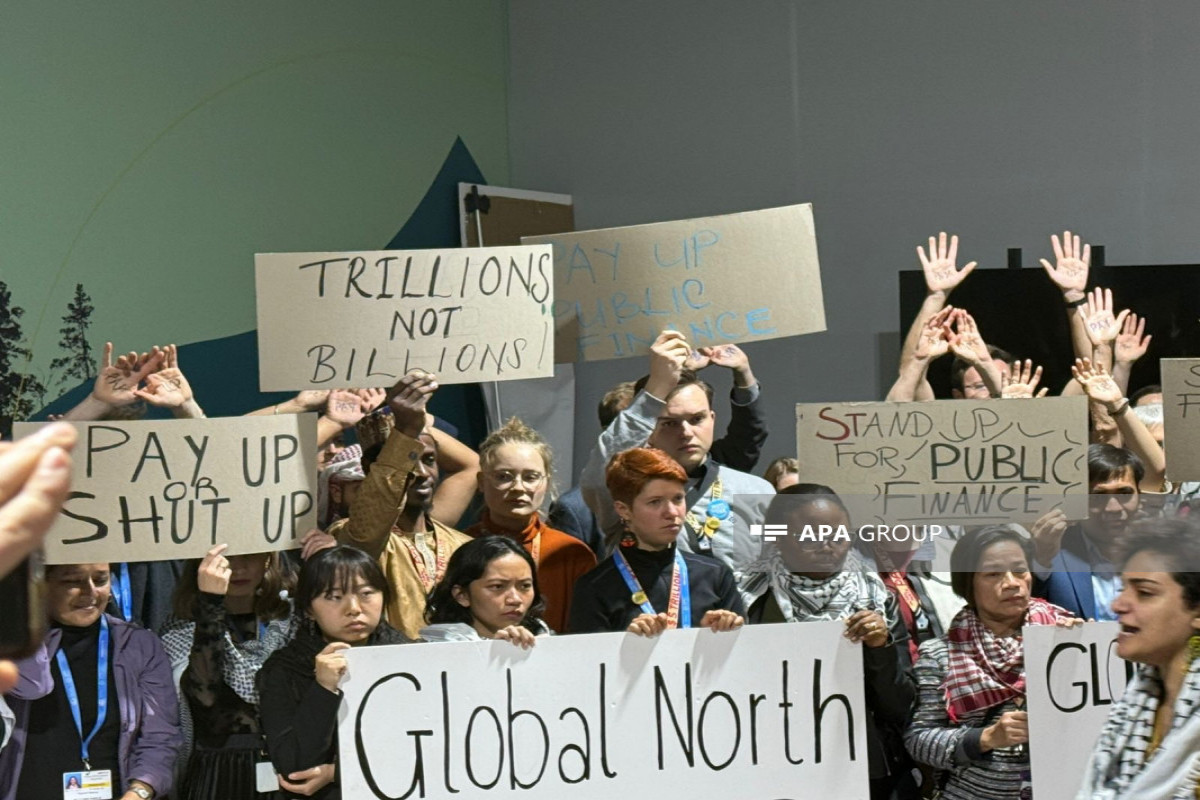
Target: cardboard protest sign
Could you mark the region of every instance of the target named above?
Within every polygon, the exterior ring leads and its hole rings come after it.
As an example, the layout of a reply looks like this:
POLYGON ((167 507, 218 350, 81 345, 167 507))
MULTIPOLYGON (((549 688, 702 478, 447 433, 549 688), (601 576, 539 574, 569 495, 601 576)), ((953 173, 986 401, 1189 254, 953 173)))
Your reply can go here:
POLYGON ((1200 480, 1200 359, 1161 359, 1160 364, 1163 392, 1164 438, 1168 477, 1175 483, 1200 480))
POLYGON ((528 652, 500 640, 363 648, 347 651, 348 677, 342 684, 345 704, 339 715, 339 777, 345 797, 453 797, 469 800, 520 795, 535 800, 597 800, 631 796, 762 800, 795 795, 780 787, 805 786, 804 795, 863 800, 869 798, 861 652, 843 637, 841 622, 751 626, 730 634, 698 629, 671 631, 651 639, 623 633, 543 638, 528 652))
POLYGON ((1034 797, 1074 798, 1095 742, 1113 704, 1119 700, 1133 671, 1133 665, 1117 656, 1115 640, 1120 627, 1116 622, 1090 622, 1076 628, 1066 629, 1049 626, 1026 626, 1023 630, 1024 652, 1030 742, 1029 749, 1034 797))
POLYGON ((276 253, 255 255, 260 387, 264 391, 351 386, 389 386, 413 368, 435 373, 442 384, 546 377, 553 373, 552 335, 553 271, 549 246, 330 253, 276 253))
POLYGON ((1087 480, 1086 452, 1088 443, 1086 398, 1077 397, 1012 400, 947 400, 916 403, 810 403, 797 405, 797 442, 801 481, 831 485, 851 506, 851 518, 857 523, 875 522, 906 523, 960 521, 982 524, 1031 521, 1060 506, 1071 519, 1086 516, 1087 480))
MULTIPOLYGON (((200 557, 215 544, 229 543, 228 555, 292 549, 316 522, 316 414, 201 419, 74 423, 79 430, 70 493, 61 516, 46 536, 45 553, 48 564, 147 561, 200 557)), ((16 434, 21 437, 37 429, 41 424, 17 423, 16 434)))
POLYGON ((601 360, 646 354, 658 334, 667 327, 682 332, 695 347, 785 337, 826 330, 812 206, 805 204, 713 217, 522 238, 524 244, 548 244, 554 246, 556 357, 559 362, 601 360))

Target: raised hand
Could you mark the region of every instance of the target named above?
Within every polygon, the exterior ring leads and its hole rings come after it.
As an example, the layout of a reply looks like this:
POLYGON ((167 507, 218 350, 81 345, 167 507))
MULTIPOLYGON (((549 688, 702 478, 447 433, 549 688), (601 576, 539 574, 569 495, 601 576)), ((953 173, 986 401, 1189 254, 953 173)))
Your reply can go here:
POLYGON ((1114 317, 1112 295, 1111 290, 1097 287, 1088 295, 1086 304, 1080 306, 1077 313, 1081 316, 1088 336, 1094 347, 1111 345, 1121 331, 1129 310, 1124 310, 1114 317))
POLYGON ((756 381, 751 370, 748 356, 738 346, 731 344, 725 344, 712 347, 700 348, 699 352, 707 358, 710 364, 727 368, 733 371, 736 385, 746 387, 752 386, 756 381))
POLYGON ((404 376, 389 392, 390 397, 388 403, 394 415, 396 428, 400 432, 416 439, 424 429, 426 409, 426 405, 438 387, 435 375, 419 370, 414 370, 404 376))
POLYGON ((98 401, 112 407, 131 405, 139 399, 136 390, 145 377, 157 369, 162 358, 162 353, 151 354, 143 362, 135 352, 122 357, 119 364, 113 363, 113 346, 111 342, 105 342, 100 368, 91 395, 98 401))
POLYGON ((948 293, 962 282, 978 264, 971 261, 960 270, 956 264, 957 259, 958 241, 957 235, 951 236, 947 243, 947 233, 941 232, 938 238, 930 236, 928 254, 920 245, 916 249, 921 263, 929 293, 948 293))
POLYGON ((325 416, 345 429, 354 426, 370 411, 373 406, 365 408, 363 400, 355 390, 345 389, 337 389, 331 391, 328 396, 325 408, 325 416))
POLYGON ((982 748, 985 752, 990 750, 1001 749, 1027 743, 1029 739, 1028 724, 1028 713, 1024 711, 1010 711, 1002 714, 996 722, 984 729, 980 742, 982 748))
POLYGON ((291 400, 287 403, 296 409, 300 412, 309 411, 319 411, 326 403, 331 390, 310 390, 301 391, 291 400))
POLYGON ((1090 399, 1105 406, 1112 413, 1123 397, 1123 392, 1107 371, 1102 365, 1092 363, 1090 359, 1077 359, 1072 368, 1073 376, 1081 385, 1090 399))
POLYGON ((1034 398, 1036 393, 1036 397, 1044 397, 1048 392, 1048 388, 1043 388, 1037 392, 1037 386, 1042 376, 1043 369, 1040 365, 1033 369, 1031 360, 1026 359, 1023 364, 1019 360, 1012 363, 1009 373, 1003 377, 1002 398, 1013 399, 1034 398))
POLYGON ((913 354, 916 359, 932 361, 944 355, 949 352, 951 332, 948 327, 948 323, 955 309, 951 306, 947 306, 928 320, 922 329, 913 354))
POLYGON ((1131 364, 1135 362, 1146 354, 1152 337, 1148 335, 1143 336, 1145 327, 1145 319, 1134 313, 1130 313, 1125 319, 1121 331, 1116 338, 1114 346, 1114 359, 1117 364, 1131 364))
POLYGON ((155 406, 174 409, 181 408, 187 403, 193 400, 193 393, 189 383, 178 365, 177 345, 172 344, 162 348, 154 347, 151 355, 157 355, 160 365, 158 370, 145 376, 145 389, 134 388, 133 392, 136 396, 155 406))
POLYGON ((676 386, 685 363, 693 351, 681 332, 666 329, 656 339, 651 347, 649 377, 644 391, 660 399, 664 399, 676 386))
POLYGON ((1063 293, 1076 291, 1081 293, 1086 290, 1090 263, 1090 245, 1082 244, 1079 235, 1072 236, 1069 231, 1065 231, 1061 243, 1057 235, 1052 235, 1051 240, 1056 259, 1054 267, 1045 259, 1039 259, 1047 274, 1063 293))
POLYGON ((322 550, 332 548, 337 546, 337 541, 333 536, 317 528, 312 528, 302 538, 300 542, 301 546, 301 556, 302 560, 307 560, 316 553, 322 550))
POLYGON ((1051 567, 1054 559, 1061 550, 1061 541, 1069 524, 1064 512, 1060 509, 1053 509, 1036 520, 1031 527, 1031 536, 1035 550, 1035 560, 1044 567, 1051 567))
POLYGON ((227 595, 232 571, 228 560, 223 554, 228 548, 228 544, 219 544, 209 550, 200 563, 197 575, 197 586, 201 592, 217 595, 227 595))
POLYGON ((949 339, 950 348, 956 356, 974 365, 989 362, 991 357, 986 343, 979 332, 977 325, 971 315, 963 309, 955 309, 950 316, 951 321, 947 328, 949 339))

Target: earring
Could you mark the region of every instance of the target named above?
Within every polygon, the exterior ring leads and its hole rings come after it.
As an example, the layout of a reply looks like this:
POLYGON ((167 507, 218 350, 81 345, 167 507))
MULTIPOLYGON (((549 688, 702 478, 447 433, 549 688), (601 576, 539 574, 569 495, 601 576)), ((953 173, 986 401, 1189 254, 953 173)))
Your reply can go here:
POLYGON ((1189 672, 1196 660, 1200 658, 1200 632, 1194 634, 1189 638, 1188 645, 1188 654, 1183 667, 1183 671, 1185 675, 1189 672))
POLYGON ((620 539, 619 545, 623 548, 631 548, 636 546, 637 542, 636 538, 629 529, 629 520, 626 518, 621 518, 621 522, 624 529, 624 532, 620 539))

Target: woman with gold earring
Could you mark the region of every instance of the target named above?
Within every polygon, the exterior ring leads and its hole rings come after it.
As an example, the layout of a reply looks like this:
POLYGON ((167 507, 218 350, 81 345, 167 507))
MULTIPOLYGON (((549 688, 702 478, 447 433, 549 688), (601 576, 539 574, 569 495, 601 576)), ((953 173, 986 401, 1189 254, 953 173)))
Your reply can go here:
POLYGON ((1120 702, 1114 705, 1089 762, 1077 800, 1131 800, 1200 798, 1200 525, 1181 519, 1147 521, 1134 528, 1125 544, 1122 572, 1123 588, 1111 605, 1121 626, 1117 641, 1117 654, 1140 665, 1120 702))

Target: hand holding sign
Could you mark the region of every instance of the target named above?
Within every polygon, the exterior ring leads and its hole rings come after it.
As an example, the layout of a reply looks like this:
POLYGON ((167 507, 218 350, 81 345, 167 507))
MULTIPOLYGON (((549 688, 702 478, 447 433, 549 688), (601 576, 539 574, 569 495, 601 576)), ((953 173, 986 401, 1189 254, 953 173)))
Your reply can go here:
POLYGON ((667 630, 669 622, 666 613, 651 614, 643 613, 636 617, 627 628, 627 632, 647 637, 656 636, 667 630))
POLYGON ((70 489, 71 461, 68 452, 74 447, 77 437, 76 428, 66 424, 52 424, 16 442, 0 442, 0 577, 7 575, 33 551, 39 547, 46 532, 55 521, 70 489))
POLYGON ((715 632, 725 632, 735 630, 742 627, 745 619, 731 610, 723 609, 714 609, 706 612, 700 623, 700 627, 707 628, 715 632))
POLYGON ((498 640, 507 641, 516 646, 528 650, 536 644, 536 637, 529 629, 521 625, 511 625, 496 631, 494 638, 498 640))
POLYGON ((983 752, 1010 747, 1028 742, 1029 738, 1028 719, 1028 712, 1022 711, 1011 711, 1003 713, 996 723, 984 728, 980 741, 980 745, 983 752))
POLYGON ((331 692, 337 693, 340 680, 347 670, 347 662, 345 656, 345 651, 349 650, 351 645, 344 642, 331 642, 315 658, 314 668, 317 682, 324 688, 331 692))
POLYGON ((200 591, 204 593, 225 596, 228 592, 232 571, 228 560, 223 554, 228 548, 228 544, 219 544, 208 551, 198 567, 197 584, 200 591))
POLYGON ((923 269, 929 294, 940 293, 947 294, 964 280, 977 265, 974 261, 967 264, 960 271, 957 266, 958 236, 950 236, 948 247, 946 232, 941 232, 938 238, 930 237, 928 255, 920 245, 916 249, 923 269))
POLYGON ((853 642, 861 642, 870 648, 879 648, 887 644, 890 634, 885 618, 877 611, 872 609, 858 611, 845 620, 846 628, 845 636, 853 642))
POLYGON ((286 778, 278 776, 279 786, 290 793, 305 796, 311 796, 316 794, 318 790, 333 782, 336 776, 336 764, 323 764, 313 768, 289 774, 286 778))

